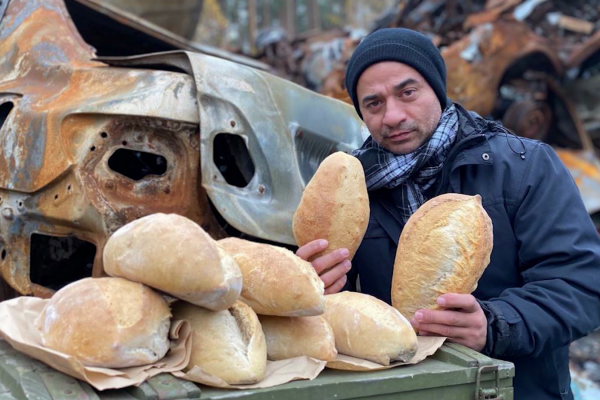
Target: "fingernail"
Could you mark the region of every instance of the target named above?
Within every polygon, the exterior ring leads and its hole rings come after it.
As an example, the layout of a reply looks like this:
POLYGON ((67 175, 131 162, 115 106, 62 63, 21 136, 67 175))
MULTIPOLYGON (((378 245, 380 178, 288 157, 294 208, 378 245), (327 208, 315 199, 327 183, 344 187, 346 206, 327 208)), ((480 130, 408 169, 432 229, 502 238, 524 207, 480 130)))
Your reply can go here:
POLYGON ((437 300, 438 305, 443 306, 447 305, 446 304, 446 300, 444 298, 440 297, 437 300))
POLYGON ((326 240, 320 240, 319 243, 320 247, 325 248, 328 246, 328 241, 326 240))
POLYGON ((416 326, 419 324, 417 322, 413 317, 410 321, 411 325, 416 326))
POLYGON ((342 257, 347 257, 349 255, 349 251, 346 249, 342 249, 341 248, 340 253, 342 257))
POLYGON ((416 312, 415 315, 415 319, 420 322, 421 321, 423 320, 423 313, 421 312, 416 312))
POLYGON ((347 260, 346 259, 343 263, 343 265, 345 268, 345 269, 349 270, 351 267, 351 262, 347 260))

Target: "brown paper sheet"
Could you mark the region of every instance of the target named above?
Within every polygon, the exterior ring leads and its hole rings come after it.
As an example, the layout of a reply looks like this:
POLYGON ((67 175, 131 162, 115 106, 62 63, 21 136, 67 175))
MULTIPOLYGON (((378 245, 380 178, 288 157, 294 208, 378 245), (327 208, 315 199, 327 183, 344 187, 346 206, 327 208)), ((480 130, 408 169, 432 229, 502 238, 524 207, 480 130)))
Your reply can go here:
POLYGON ((143 366, 118 369, 91 367, 86 367, 74 357, 43 347, 39 332, 34 322, 43 309, 47 300, 31 297, 19 297, 14 299, 6 301, 0 303, 0 336, 13 346, 17 350, 50 366, 66 374, 86 382, 98 390, 115 389, 141 384, 147 379, 158 374, 181 370, 188 364, 191 353, 191 329, 188 321, 177 321, 172 324, 170 333, 171 341, 171 347, 166 356, 155 363, 143 366))
POLYGON ((196 366, 186 373, 181 372, 172 372, 174 376, 192 381, 198 383, 210 386, 229 389, 246 389, 265 388, 279 385, 296 380, 307 379, 311 380, 317 377, 324 368, 327 362, 303 356, 289 359, 272 362, 268 360, 265 376, 261 381, 255 384, 241 385, 230 385, 218 377, 206 373, 200 367, 196 366))
POLYGON ((415 364, 422 361, 429 356, 435 353, 443 344, 446 339, 445 337, 432 337, 418 336, 418 349, 417 353, 412 359, 405 363, 401 362, 394 362, 387 366, 376 363, 366 360, 345 355, 339 354, 336 359, 327 363, 326 367, 333 369, 353 371, 372 371, 388 369, 404 365, 408 365, 415 364))

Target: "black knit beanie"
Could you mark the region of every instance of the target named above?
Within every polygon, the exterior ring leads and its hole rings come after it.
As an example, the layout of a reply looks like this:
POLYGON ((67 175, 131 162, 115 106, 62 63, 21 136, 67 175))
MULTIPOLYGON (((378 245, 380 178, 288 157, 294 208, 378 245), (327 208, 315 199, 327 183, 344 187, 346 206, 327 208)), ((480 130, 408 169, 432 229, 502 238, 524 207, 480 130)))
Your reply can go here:
POLYGON ((347 66, 345 81, 347 90, 352 100, 358 115, 362 118, 357 97, 356 89, 359 78, 368 67, 379 62, 388 61, 396 61, 408 65, 418 71, 433 89, 440 102, 443 111, 447 102, 446 91, 446 70, 445 63, 438 49, 426 35, 412 30, 401 28, 387 28, 378 30, 365 37, 355 50, 350 59, 347 66))

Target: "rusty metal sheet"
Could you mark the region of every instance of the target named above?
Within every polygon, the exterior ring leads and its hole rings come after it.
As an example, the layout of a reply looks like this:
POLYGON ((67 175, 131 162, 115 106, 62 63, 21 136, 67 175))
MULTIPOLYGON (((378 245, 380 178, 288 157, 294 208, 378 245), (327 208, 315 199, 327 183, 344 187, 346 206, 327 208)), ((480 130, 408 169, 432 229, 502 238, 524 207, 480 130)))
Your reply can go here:
POLYGON ((469 109, 484 115, 491 114, 497 95, 497 90, 506 70, 517 61, 529 54, 539 53, 545 56, 552 64, 558 76, 562 76, 563 68, 557 56, 544 39, 531 32, 524 24, 511 21, 499 20, 493 23, 484 24, 477 27, 469 34, 442 51, 447 67, 447 92, 449 97, 469 109))
POLYGON ((569 56, 566 63, 566 68, 574 68, 579 67, 582 63, 596 52, 600 51, 600 29, 572 51, 569 56))
POLYGON ((159 39, 179 49, 203 53, 209 55, 221 58, 263 70, 271 70, 269 65, 249 57, 233 53, 228 51, 189 40, 155 24, 101 0, 74 0, 79 3, 99 12, 117 21, 121 24, 132 27, 137 30, 159 39))
POLYGON ((347 151, 359 147, 363 140, 361 133, 364 125, 351 106, 327 97, 315 94, 283 79, 222 60, 197 54, 189 54, 194 72, 200 107, 202 177, 203 186, 222 215, 230 217, 231 223, 243 232, 252 232, 255 236, 283 243, 295 244, 291 228, 291 220, 304 188, 323 159, 332 152, 340 150, 347 151), (258 172, 246 188, 236 188, 225 183, 210 159, 213 149, 214 136, 222 131, 243 136, 258 172))
POLYGON ((206 194, 200 185, 199 122, 195 83, 191 76, 181 73, 143 69, 114 68, 93 60, 95 56, 92 49, 84 43, 73 26, 62 0, 11 0, 0 26, 0 108, 13 104, 0 130, 0 270, 5 280, 20 293, 47 297, 53 292, 39 283, 31 283, 32 236, 37 234, 53 237, 75 237, 93 244, 96 248, 92 276, 102 276, 102 250, 107 238, 122 225, 142 216, 156 212, 173 212, 187 216, 200 224, 215 238, 224 235, 210 208, 206 194), (137 157, 145 154, 165 162, 165 171, 135 179, 110 164, 118 150, 137 157))
POLYGON ((513 8, 522 2, 522 0, 490 0, 486 2, 484 10, 479 12, 470 14, 465 21, 463 25, 464 29, 467 30, 479 25, 496 21, 504 13, 513 8))
POLYGON ((589 214, 593 214, 600 211, 600 162, 593 151, 578 151, 563 149, 556 149, 557 154, 570 172, 577 185, 586 208, 589 214))
POLYGON ((171 53, 123 58, 101 58, 112 65, 173 65, 193 73, 197 91, 201 137, 202 184, 216 209, 227 222, 243 233, 266 240, 295 245, 291 227, 292 217, 301 197, 303 189, 310 179, 321 161, 333 151, 348 151, 360 146, 364 139, 365 126, 349 105, 314 93, 288 81, 264 72, 224 60, 200 54, 169 52, 171 53), (254 173, 246 186, 238 187, 227 181, 215 160, 215 139, 220 134, 234 135, 243 139, 255 168, 254 173), (189 64, 185 66, 185 55, 189 64))

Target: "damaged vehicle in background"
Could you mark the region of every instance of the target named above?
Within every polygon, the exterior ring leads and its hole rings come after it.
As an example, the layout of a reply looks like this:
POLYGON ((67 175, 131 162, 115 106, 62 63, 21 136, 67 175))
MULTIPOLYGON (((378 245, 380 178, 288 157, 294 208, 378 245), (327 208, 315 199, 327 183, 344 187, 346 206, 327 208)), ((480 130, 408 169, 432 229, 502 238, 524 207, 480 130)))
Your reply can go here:
MULTIPOLYGON (((442 54, 447 63, 448 77, 447 89, 449 97, 485 117, 502 121, 505 126, 520 136, 541 140, 553 146, 577 183, 587 210, 600 230, 600 160, 598 156, 598 142, 593 143, 593 122, 582 123, 580 116, 590 115, 583 112, 590 104, 599 104, 585 97, 586 91, 579 89, 590 86, 590 80, 578 79, 590 69, 584 61, 577 64, 585 67, 572 78, 564 70, 575 67, 561 61, 556 53, 545 40, 534 33, 523 24, 516 21, 499 20, 478 26, 468 35, 443 50, 442 54)), ((589 48, 589 43, 584 43, 585 48, 589 48)))
POLYGON ((19 294, 47 297, 66 284, 85 277, 103 277, 102 251, 108 237, 119 227, 142 216, 158 212, 182 214, 198 223, 214 238, 235 235, 291 246, 295 245, 291 228, 293 215, 304 188, 321 161, 333 151, 354 149, 362 143, 362 124, 350 106, 318 94, 264 71, 268 67, 251 59, 181 41, 144 23, 91 0, 13 0, 0 3, 0 259, 1 277, 0 300, 19 294))

